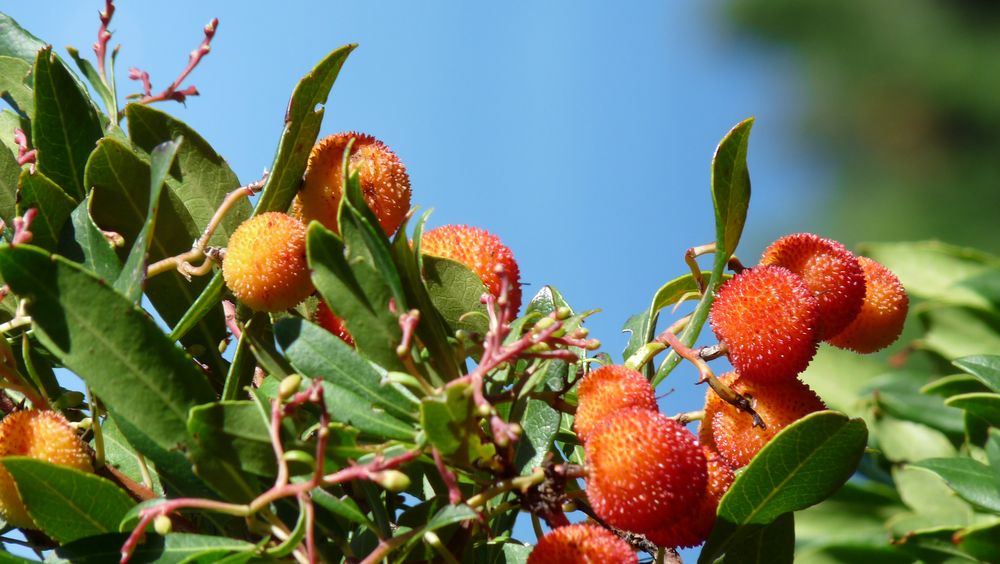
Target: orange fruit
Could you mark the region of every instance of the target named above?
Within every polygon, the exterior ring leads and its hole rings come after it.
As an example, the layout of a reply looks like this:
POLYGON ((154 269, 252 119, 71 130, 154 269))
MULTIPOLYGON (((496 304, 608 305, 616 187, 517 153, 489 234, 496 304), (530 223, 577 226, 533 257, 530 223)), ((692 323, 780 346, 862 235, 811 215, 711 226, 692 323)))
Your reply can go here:
POLYGON ((866 288, 866 296, 860 312, 844 330, 828 341, 835 346, 861 353, 871 353, 882 349, 893 343, 901 334, 908 310, 909 301, 905 290, 896 275, 883 265, 867 257, 859 257, 859 262, 864 272, 866 288))
POLYGON ((597 426, 609 415, 619 410, 632 407, 637 407, 656 412, 658 408, 654 392, 649 382, 638 372, 619 365, 611 365, 601 367, 585 375, 580 382, 577 388, 578 405, 573 424, 574 430, 581 441, 585 441, 597 426))
POLYGON ((577 524, 558 528, 543 536, 528 556, 527 564, 638 564, 638 559, 630 545, 605 528, 588 524, 577 524))
POLYGON ((230 238, 222 268, 225 282, 238 300, 257 311, 281 311, 294 306, 302 301, 313 292, 306 256, 305 227, 300 221, 286 214, 278 212, 268 212, 250 218, 238 226, 230 238))
POLYGON ((501 266, 510 283, 508 297, 515 311, 519 310, 522 299, 519 268, 510 249, 500 241, 498 237, 482 229, 465 225, 447 225, 426 231, 421 238, 421 253, 453 260, 462 264, 477 274, 490 293, 499 298, 501 287, 501 279, 496 267, 501 266))

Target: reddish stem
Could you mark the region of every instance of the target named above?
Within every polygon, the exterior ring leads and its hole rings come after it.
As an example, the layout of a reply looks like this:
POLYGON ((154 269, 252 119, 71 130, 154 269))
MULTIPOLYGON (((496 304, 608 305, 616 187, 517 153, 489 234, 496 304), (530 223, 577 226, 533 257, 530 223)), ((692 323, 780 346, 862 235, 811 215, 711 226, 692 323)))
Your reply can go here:
POLYGON ((115 11, 115 7, 112 0, 106 0, 105 5, 105 9, 99 13, 101 24, 98 34, 98 40, 92 45, 97 59, 100 77, 106 82, 106 65, 107 45, 113 35, 108 28, 111 20, 115 11))
POLYGON ((456 476, 446 466, 438 450, 435 447, 432 451, 434 462, 449 492, 449 501, 452 505, 456 505, 462 501, 462 496, 458 486, 456 476))
POLYGON ((184 103, 187 97, 199 95, 197 88, 193 85, 181 90, 180 87, 183 82, 199 63, 211 50, 210 45, 218 27, 219 22, 218 18, 213 18, 203 29, 205 37, 199 47, 190 53, 187 66, 171 84, 159 94, 153 95, 148 72, 132 67, 129 72, 129 79, 141 81, 144 95, 137 103, 144 104, 167 100, 173 100, 184 103))
POLYGON ((37 208, 30 208, 24 213, 22 217, 14 217, 14 234, 11 242, 11 246, 30 243, 33 238, 33 235, 30 230, 30 226, 37 214, 37 208))

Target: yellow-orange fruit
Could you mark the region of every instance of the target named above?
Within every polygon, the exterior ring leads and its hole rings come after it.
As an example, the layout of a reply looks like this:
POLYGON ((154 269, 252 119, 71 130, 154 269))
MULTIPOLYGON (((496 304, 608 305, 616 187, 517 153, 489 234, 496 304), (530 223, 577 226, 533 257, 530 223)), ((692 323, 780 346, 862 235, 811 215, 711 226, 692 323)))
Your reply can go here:
POLYGON ((522 299, 519 268, 510 249, 496 236, 483 229, 464 225, 447 225, 430 230, 423 234, 421 241, 421 253, 428 255, 446 258, 460 262, 478 275, 490 293, 499 298, 501 287, 501 279, 496 267, 501 266, 509 281, 508 298, 516 311, 519 310, 522 299))
POLYGON ((577 388, 578 405, 573 424, 574 429, 580 440, 585 442, 593 431, 608 415, 625 408, 636 407, 658 412, 655 395, 650 383, 640 373, 620 365, 609 365, 597 369, 584 376, 577 388))
POLYGON ((342 168, 344 152, 350 139, 355 139, 349 158, 349 169, 352 173, 357 172, 365 200, 377 218, 384 232, 391 236, 399 227, 409 210, 411 194, 410 180, 404 166, 393 152, 381 141, 369 135, 355 132, 346 132, 326 137, 314 146, 310 155, 303 186, 293 207, 304 223, 316 220, 335 232, 339 232, 338 208, 344 192, 342 168))
POLYGON ((866 287, 866 296, 861 310, 851 323, 840 333, 828 341, 835 346, 861 353, 871 353, 882 349, 893 343, 901 334, 908 309, 908 296, 898 277, 883 265, 867 257, 858 257, 859 262, 864 272, 866 287))
POLYGON ((734 479, 733 470, 717 452, 703 445, 703 452, 706 458, 708 473, 708 483, 705 491, 697 504, 691 507, 690 512, 673 524, 649 533, 647 537, 658 546, 681 548, 693 547, 702 544, 708 537, 714 525, 719 501, 731 485, 734 479))
MULTIPOLYGON (((0 423, 0 456, 25 456, 55 464, 64 465, 81 471, 94 472, 87 447, 62 415, 53 411, 26 410, 9 414, 0 423)), ((0 464, 0 515, 8 524, 21 528, 36 528, 22 501, 12 477, 4 467, 0 464)))
POLYGON ((745 378, 733 371, 720 377, 721 381, 750 400, 752 406, 766 424, 766 430, 753 426, 751 416, 721 399, 710 387, 707 391, 701 434, 710 431, 712 440, 718 452, 734 469, 745 466, 776 434, 789 425, 808 414, 825 409, 824 404, 811 388, 797 379, 764 383, 745 378))
POLYGON ((758 266, 741 272, 721 286, 710 313, 710 323, 715 334, 727 347, 730 362, 744 378, 765 382, 777 382, 793 378, 807 367, 817 350, 816 323, 818 312, 818 302, 801 277, 780 266, 758 266))
POLYGON ((320 301, 315 314, 315 319, 316 323, 331 333, 335 335, 350 346, 356 346, 353 338, 346 328, 343 319, 334 314, 325 301, 320 301))
POLYGON ((630 408, 612 413, 591 435, 585 445, 588 472, 587 495, 596 514, 615 527, 643 534, 659 529, 683 516, 685 509, 698 501, 705 489, 707 481, 706 460, 695 437, 677 422, 659 413, 641 408, 630 408))
POLYGON ((818 317, 816 327, 817 340, 826 340, 839 333, 853 320, 860 310, 865 296, 864 274, 855 255, 839 242, 808 233, 797 233, 780 238, 764 251, 761 261, 762 265, 782 266, 801 277, 818 301, 818 317))
POLYGON ((638 558, 629 545, 610 531, 599 526, 587 524, 577 524, 561 527, 553 530, 541 538, 528 557, 527 564, 638 564, 638 558))
POLYGON ((313 292, 306 256, 305 227, 300 221, 286 214, 278 212, 268 212, 250 218, 241 224, 230 237, 222 269, 227 286, 242 303, 257 311, 281 311, 294 306, 302 301, 313 292))

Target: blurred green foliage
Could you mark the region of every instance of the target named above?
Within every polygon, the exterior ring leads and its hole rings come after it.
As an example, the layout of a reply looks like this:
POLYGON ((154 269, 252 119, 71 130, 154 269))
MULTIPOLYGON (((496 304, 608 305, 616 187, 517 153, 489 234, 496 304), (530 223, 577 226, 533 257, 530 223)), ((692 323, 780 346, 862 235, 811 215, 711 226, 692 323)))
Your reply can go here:
POLYGON ((830 234, 848 242, 931 238, 1000 251, 1000 238, 994 237, 997 212, 1000 208, 1000 55, 1000 3, 984 0, 851 0, 824 2, 817 0, 732 0, 726 5, 729 21, 751 38, 789 49, 805 81, 801 138, 834 165, 834 194, 825 208, 830 234))

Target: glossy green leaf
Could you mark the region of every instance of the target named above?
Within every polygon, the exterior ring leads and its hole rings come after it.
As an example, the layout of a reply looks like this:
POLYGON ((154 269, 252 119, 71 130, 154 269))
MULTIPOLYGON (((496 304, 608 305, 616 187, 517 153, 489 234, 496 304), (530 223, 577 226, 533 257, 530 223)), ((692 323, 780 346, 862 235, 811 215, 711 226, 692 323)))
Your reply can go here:
POLYGON ((542 400, 528 399, 523 414, 518 421, 523 430, 522 436, 518 441, 516 446, 514 467, 523 475, 531 473, 534 468, 539 465, 551 446, 554 438, 560 427, 561 413, 542 400))
MULTIPOLYGON (((18 128, 22 129, 28 138, 29 148, 31 147, 30 132, 31 134, 31 122, 26 118, 18 115, 9 109, 5 108, 0 111, 0 131, 8 131, 12 132, 18 128)), ((8 152, 16 158, 19 153, 20 147, 15 143, 13 135, 0 135, 0 147, 5 147, 8 152)))
POLYGON ((244 329, 236 343, 236 348, 232 358, 229 371, 226 376, 221 399, 226 400, 235 400, 245 393, 245 388, 251 385, 256 367, 256 363, 251 346, 251 335, 260 330, 258 326, 263 324, 270 327, 270 319, 266 313, 261 312, 255 315, 244 324, 244 329))
MULTIPOLYGON (((623 354, 624 358, 628 358, 643 345, 651 341, 655 336, 655 331, 660 310, 677 303, 686 296, 693 292, 698 292, 698 286, 693 275, 689 273, 674 279, 661 286, 654 295, 648 310, 631 318, 622 330, 631 332, 629 342, 623 354)), ((709 273, 703 273, 705 277, 709 273)))
POLYGON ((721 141, 713 158, 711 172, 711 186, 716 219, 716 242, 718 251, 728 259, 735 251, 741 236, 746 217, 751 191, 749 174, 746 163, 750 131, 754 122, 754 118, 749 118, 736 125, 721 141))
POLYGON ((994 392, 1000 393, 1000 356, 992 355, 975 355, 954 360, 953 364, 962 370, 974 376, 994 392))
POLYGON ((886 266, 898 276, 911 297, 936 300, 951 304, 978 307, 989 307, 989 301, 973 289, 962 284, 967 280, 974 279, 990 271, 1000 269, 1000 260, 978 250, 958 247, 935 241, 912 243, 890 243, 866 244, 861 246, 862 252, 886 266))
POLYGON ((956 533, 957 547, 972 557, 984 562, 1000 562, 1000 522, 995 522, 970 527, 956 533))
MULTIPOLYGON (((21 172, 21 166, 17 164, 17 159, 14 153, 6 150, 0 145, 0 219, 7 225, 13 225, 13 219, 16 215, 16 208, 18 185, 21 172)), ((4 127, 0 122, 0 132, 4 127)), ((0 115, 10 112, 4 110, 0 115)))
MULTIPOLYGON (((205 459, 214 458, 250 473, 265 477, 274 475, 277 470, 268 422, 254 401, 222 401, 192 408, 188 425, 190 433, 201 447, 205 459)), ((194 463, 198 465, 199 459, 195 458, 194 463)))
POLYGON ((794 559, 795 543, 795 522, 792 512, 780 516, 770 524, 755 526, 740 540, 731 545, 722 559, 722 564, 773 564, 792 563, 794 559))
POLYGON ((146 278, 146 269, 161 200, 161 196, 166 176, 183 141, 179 138, 175 141, 167 141, 153 149, 151 155, 148 206, 142 226, 123 266, 121 274, 114 284, 114 288, 131 301, 138 303, 143 293, 143 285, 146 278))
POLYGON ((991 391, 977 378, 966 374, 957 374, 940 378, 929 383, 920 388, 920 393, 928 395, 933 395, 946 398, 955 395, 979 392, 987 392, 991 391))
POLYGON ((423 399, 420 406, 421 426, 426 434, 428 441, 444 456, 448 456, 458 451, 466 441, 469 433, 469 425, 473 418, 473 407, 467 385, 455 385, 445 389, 444 394, 439 396, 430 396, 423 399))
POLYGON ((21 59, 7 56, 0 56, 0 96, 13 102, 19 111, 31 118, 34 114, 34 103, 32 91, 27 80, 32 69, 31 64, 21 59))
POLYGON ((117 531, 120 520, 135 503, 125 492, 109 480, 79 470, 26 457, 4 457, 1 462, 13 478, 27 510, 35 522, 46 534, 62 543, 93 535, 117 531))
POLYGON ((88 188, 84 181, 84 171, 89 156, 103 132, 97 112, 76 80, 62 62, 51 51, 49 47, 38 52, 34 73, 35 116, 32 122, 32 142, 37 151, 37 168, 60 186, 76 203, 85 197, 88 188))
POLYGON ((822 501, 840 488, 856 469, 867 442, 867 430, 863 422, 836 412, 822 411, 805 417, 783 430, 768 443, 746 467, 720 502, 716 525, 701 554, 700 562, 711 562, 755 527, 769 524, 783 514, 803 509, 822 501))
POLYGON ((348 330, 354 339, 361 354, 388 369, 405 371, 406 367, 401 362, 396 352, 396 347, 401 341, 401 332, 398 322, 388 309, 388 291, 377 292, 378 285, 373 274, 368 281, 373 283, 368 290, 376 298, 374 303, 356 276, 353 266, 349 261, 345 244, 337 235, 316 222, 311 222, 307 232, 307 253, 314 285, 333 311, 344 320, 348 330))
POLYGON ((921 311, 918 316, 926 328, 926 333, 921 343, 922 346, 947 358, 959 358, 974 355, 990 354, 1000 350, 1000 315, 984 310, 962 307, 939 307, 921 311))
MULTIPOLYGON (((126 245, 123 254, 134 245, 146 221, 149 205, 151 170, 149 164, 127 146, 107 137, 101 141, 88 162, 86 173, 87 185, 93 187, 90 212, 95 223, 102 229, 116 232, 124 238, 126 245)), ((155 261, 188 251, 200 232, 183 205, 169 187, 169 182, 161 196, 154 233, 149 249, 149 261, 155 261)), ((209 283, 208 277, 196 277, 189 281, 177 272, 167 272, 145 280, 145 291, 157 311, 168 325, 176 324, 209 283)), ((205 312, 189 327, 194 331, 184 336, 182 343, 196 356, 210 367, 220 382, 227 370, 218 353, 217 346, 226 333, 222 309, 217 298, 214 302, 203 302, 205 312)), ((219 291, 223 281, 219 274, 219 291)))
POLYGON ((936 459, 928 459, 914 463, 910 466, 932 471, 937 474, 961 497, 971 503, 995 512, 1000 512, 1000 471, 993 469, 978 461, 966 458, 940 458, 936 459))
POLYGON ((1000 429, 990 429, 989 436, 985 449, 989 465, 1000 473, 1000 429))
MULTIPOLYGON (((144 482, 144 477, 140 462, 139 455, 125 437, 112 416, 104 419, 102 426, 102 436, 104 444, 105 460, 106 464, 114 468, 129 478, 140 484, 144 482)), ((163 495, 163 487, 159 480, 159 476, 151 461, 145 461, 151 482, 148 486, 158 495, 163 495)))
POLYGON ((17 214, 22 215, 29 209, 33 208, 37 209, 37 215, 30 228, 33 236, 31 243, 50 251, 55 250, 63 226, 71 214, 77 203, 64 192, 57 184, 40 172, 32 174, 25 168, 20 177, 20 200, 17 205, 17 214))
POLYGON ((346 45, 328 54, 316 67, 300 80, 293 92, 285 119, 285 125, 265 187, 254 213, 258 214, 269 211, 285 211, 289 206, 301 182, 306 166, 309 153, 317 139, 325 109, 316 107, 326 104, 329 93, 345 60, 356 45, 346 45))
POLYGON ((296 371, 327 382, 330 387, 326 398, 328 410, 334 419, 350 424, 362 431, 392 438, 411 439, 414 433, 413 424, 416 420, 417 403, 411 396, 387 381, 374 366, 359 356, 354 349, 326 330, 300 318, 287 318, 280 321, 275 328, 276 337, 296 371))
POLYGON ((919 393, 921 378, 926 376, 919 372, 897 372, 882 376, 870 383, 875 404, 878 409, 901 419, 924 424, 953 436, 960 436, 965 432, 962 420, 962 411, 956 408, 947 406, 942 398, 919 393))
POLYGON ((956 528, 968 525, 973 518, 973 508, 953 492, 941 477, 911 464, 892 466, 891 477, 901 499, 910 511, 897 515, 886 524, 894 536, 901 537, 916 531, 947 527, 956 528))
POLYGON ((983 419, 993 426, 1000 426, 1000 394, 992 393, 970 393, 950 397, 945 402, 948 406, 962 409, 983 419))
MULTIPOLYGON (((228 193, 240 186, 240 182, 225 160, 199 134, 184 123, 163 112, 149 106, 134 103, 128 105, 125 110, 130 137, 135 144, 150 153, 161 143, 181 137, 185 140, 178 151, 168 179, 172 183, 171 190, 183 204, 200 234, 208 224, 228 193)), ((208 245, 225 246, 232 232, 251 214, 251 205, 245 197, 230 209, 210 240, 208 245)))
MULTIPOLYGON (((144 542, 137 547, 130 562, 134 564, 145 564, 155 562, 159 564, 179 564, 189 558, 209 551, 250 552, 256 547, 252 544, 238 539, 186 533, 173 533, 164 537, 147 533, 144 542)), ((57 548, 51 561, 55 563, 90 564, 105 564, 119 561, 121 547, 127 538, 127 534, 115 533, 86 538, 57 548)))
POLYGON ((121 271, 121 263, 112 245, 92 220, 88 211, 90 202, 89 198, 79 204, 70 215, 69 230, 65 226, 61 235, 57 253, 79 264, 99 277, 110 282, 117 279, 121 271))
POLYGON ((830 409, 838 410, 853 416, 861 416, 869 410, 862 397, 863 392, 872 382, 876 376, 884 373, 886 369, 883 363, 873 359, 853 352, 824 345, 820 347, 814 359, 800 376, 803 382, 812 387, 830 409))
POLYGON ((931 562, 942 562, 952 564, 977 562, 973 558, 961 551, 952 540, 957 531, 957 527, 942 527, 918 530, 901 537, 896 542, 896 546, 903 552, 910 555, 920 563, 931 562))
POLYGON ((357 503, 351 497, 347 496, 337 497, 326 490, 318 488, 312 491, 313 500, 319 508, 328 511, 336 516, 358 525, 368 528, 374 531, 376 527, 360 508, 357 503))
POLYGON ((36 561, 23 558, 9 553, 1 549, 0 550, 0 564, 30 564, 36 561))
POLYGON ((875 545, 884 544, 886 537, 886 521, 907 511, 894 488, 872 481, 854 480, 848 482, 835 494, 821 503, 807 509, 795 513, 796 538, 801 545, 828 544, 858 544, 867 543, 875 545))
POLYGON ((51 257, 36 247, 22 246, 0 248, 0 272, 14 293, 29 300, 27 309, 40 342, 66 366, 80 376, 108 406, 122 418, 141 428, 158 445, 168 451, 185 442, 188 411, 193 406, 213 401, 214 393, 189 356, 175 346, 148 315, 87 271, 61 257, 51 257))
POLYGON ((488 329, 488 319, 485 306, 481 301, 482 294, 488 293, 479 276, 460 263, 448 259, 430 256, 425 256, 423 260, 424 270, 424 278, 430 298, 453 332, 459 329, 484 336, 488 329))
POLYGON ((39 50, 45 47, 45 43, 24 29, 13 18, 0 12, 0 55, 16 57, 21 59, 30 64, 34 63, 39 50))
POLYGON ((434 370, 429 375, 430 382, 438 384, 446 380, 455 379, 465 372, 463 363, 455 349, 448 341, 450 331, 446 320, 434 303, 422 274, 422 257, 418 255, 419 244, 427 214, 424 214, 418 221, 413 231, 414 244, 411 248, 407 235, 408 221, 404 221, 397 232, 391 246, 392 256, 397 268, 409 304, 421 312, 420 323, 416 327, 417 336, 427 351, 427 363, 434 370))
POLYGON ((890 546, 885 545, 884 537, 877 542, 870 544, 847 543, 816 546, 812 546, 796 552, 795 559, 796 564, 831 564, 852 563, 913 564, 913 558, 890 546))
MULTIPOLYGON (((67 51, 80 71, 103 102, 107 113, 110 118, 111 123, 117 124, 119 120, 117 102, 113 93, 101 78, 99 73, 90 61, 80 56, 78 50, 72 47, 67 47, 67 51)), ((113 74, 109 77, 113 85, 113 74)), ((113 71, 113 61, 110 69, 113 71)))
POLYGON ((873 433, 878 439, 878 447, 886 459, 894 463, 905 462, 912 462, 928 458, 954 456, 958 453, 946 435, 928 426, 914 422, 902 420, 889 416, 884 416, 875 420, 873 427, 873 433))

